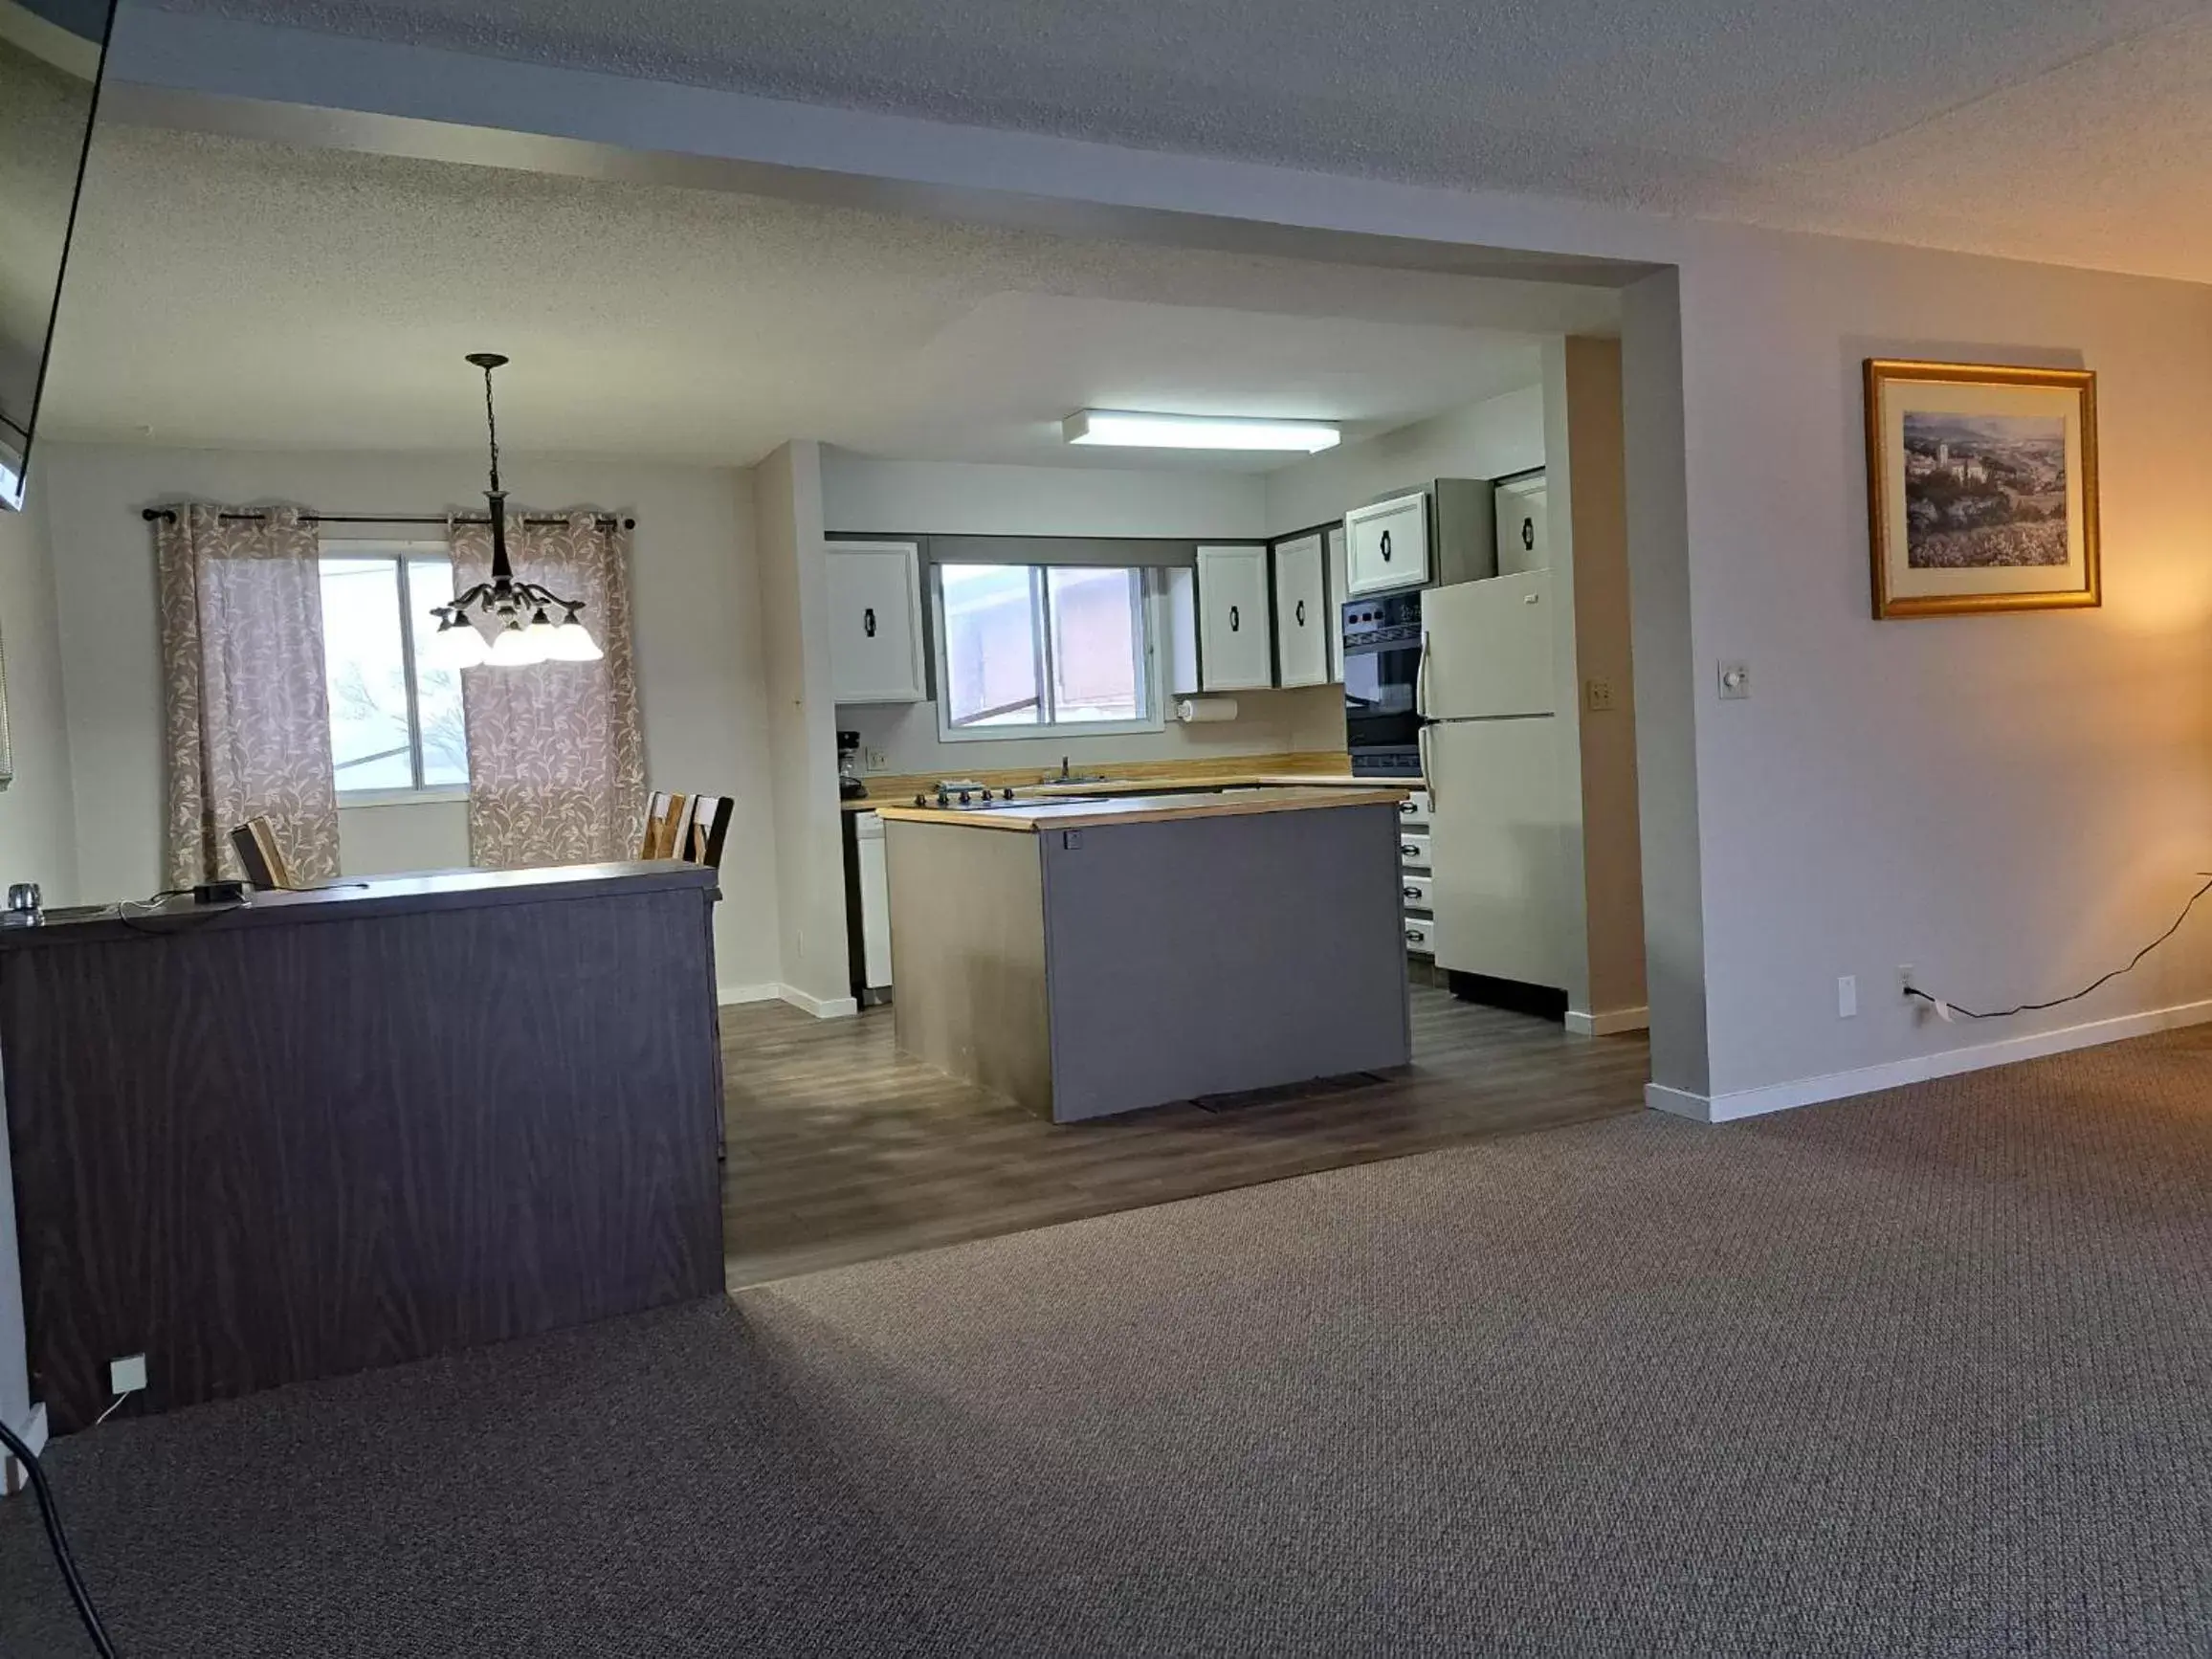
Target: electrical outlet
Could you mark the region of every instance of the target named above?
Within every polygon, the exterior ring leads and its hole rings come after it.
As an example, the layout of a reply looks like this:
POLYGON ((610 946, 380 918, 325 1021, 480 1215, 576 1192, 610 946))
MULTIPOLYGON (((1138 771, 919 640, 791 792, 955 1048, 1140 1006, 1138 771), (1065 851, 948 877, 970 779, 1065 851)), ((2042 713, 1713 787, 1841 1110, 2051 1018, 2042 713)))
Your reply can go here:
POLYGON ((1717 673, 1719 696, 1723 700, 1742 700, 1751 697, 1751 677, 1749 662, 1736 661, 1724 661, 1719 664, 1717 673))
POLYGON ((1591 677, 1585 681, 1585 701, 1587 709, 1592 712, 1610 712, 1614 705, 1613 684, 1607 677, 1591 677))
POLYGON ((116 1359, 111 1361, 111 1393, 119 1396, 142 1390, 147 1387, 147 1363, 145 1355, 142 1353, 116 1359))
POLYGON ((1837 1017, 1847 1019, 1855 1018, 1859 1012, 1857 981, 1855 975, 1844 975, 1837 979, 1837 1017))
POLYGON ((1913 964, 1901 964, 1898 969, 1898 989, 1900 997, 1911 1001, 1911 994, 1914 988, 1914 979, 1915 969, 1913 964))
POLYGON ((886 750, 878 747, 868 747, 863 750, 863 763, 864 770, 870 773, 881 773, 889 769, 888 754, 886 750))

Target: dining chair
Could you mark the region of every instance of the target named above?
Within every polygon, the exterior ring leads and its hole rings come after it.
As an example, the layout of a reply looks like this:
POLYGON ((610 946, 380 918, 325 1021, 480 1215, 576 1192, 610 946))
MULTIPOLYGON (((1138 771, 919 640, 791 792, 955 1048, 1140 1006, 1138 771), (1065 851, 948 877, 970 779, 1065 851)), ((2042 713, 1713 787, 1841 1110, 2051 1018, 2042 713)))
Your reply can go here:
POLYGON ((688 831, 681 855, 685 860, 719 870, 728 829, 734 810, 734 800, 729 797, 699 795, 692 798, 688 831))
POLYGON ((676 858, 683 852, 691 818, 692 797, 664 791, 655 791, 652 794, 639 856, 640 861, 676 858))
POLYGON ((279 890, 294 887, 287 864, 269 819, 264 815, 257 814, 232 829, 230 834, 233 848, 248 879, 257 890, 279 890))

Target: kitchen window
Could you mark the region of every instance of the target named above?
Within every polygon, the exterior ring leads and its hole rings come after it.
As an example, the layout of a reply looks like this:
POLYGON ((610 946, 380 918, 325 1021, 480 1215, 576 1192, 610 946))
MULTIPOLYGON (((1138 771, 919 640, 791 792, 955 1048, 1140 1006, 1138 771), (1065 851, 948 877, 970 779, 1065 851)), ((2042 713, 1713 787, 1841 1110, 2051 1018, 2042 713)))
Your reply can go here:
POLYGON ((426 647, 436 626, 428 609, 453 597, 452 564, 445 543, 325 543, 320 564, 326 677, 334 764, 341 807, 464 797, 468 781, 468 756, 458 673, 430 663, 426 647))
POLYGON ((940 564, 933 575, 940 738, 950 741, 1083 736, 1162 729, 1153 675, 1153 608, 1145 570, 1126 567, 940 564))

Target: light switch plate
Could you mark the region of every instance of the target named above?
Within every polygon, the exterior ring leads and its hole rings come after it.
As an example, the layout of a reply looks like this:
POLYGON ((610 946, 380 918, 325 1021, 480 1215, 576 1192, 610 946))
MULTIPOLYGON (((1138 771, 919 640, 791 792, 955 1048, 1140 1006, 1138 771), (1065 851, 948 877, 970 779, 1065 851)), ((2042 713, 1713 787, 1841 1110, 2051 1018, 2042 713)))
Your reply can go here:
POLYGON ((1742 661, 1723 661, 1718 666, 1718 689, 1720 697, 1725 700, 1743 700, 1751 697, 1751 683, 1750 665, 1742 661))
POLYGON ((111 1392, 119 1396, 145 1389, 147 1385, 147 1364, 145 1355, 142 1353, 117 1359, 111 1361, 111 1392))
POLYGON ((1585 682, 1585 707, 1592 712, 1609 712, 1614 707, 1614 694, 1612 681, 1608 677, 1597 676, 1588 678, 1585 682))
POLYGON ((880 773, 888 770, 888 754, 884 749, 876 747, 868 747, 863 750, 863 769, 870 773, 880 773))

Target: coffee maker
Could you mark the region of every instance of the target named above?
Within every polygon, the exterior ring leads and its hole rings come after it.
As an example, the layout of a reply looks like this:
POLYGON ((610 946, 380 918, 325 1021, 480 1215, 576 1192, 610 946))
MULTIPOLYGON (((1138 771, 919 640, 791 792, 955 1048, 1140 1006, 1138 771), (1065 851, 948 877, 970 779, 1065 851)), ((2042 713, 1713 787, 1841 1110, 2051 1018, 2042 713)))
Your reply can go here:
POLYGON ((868 795, 868 790, 859 771, 859 757, 862 740, 858 731, 839 730, 836 734, 838 761, 838 783, 840 798, 846 800, 865 799, 868 795))

